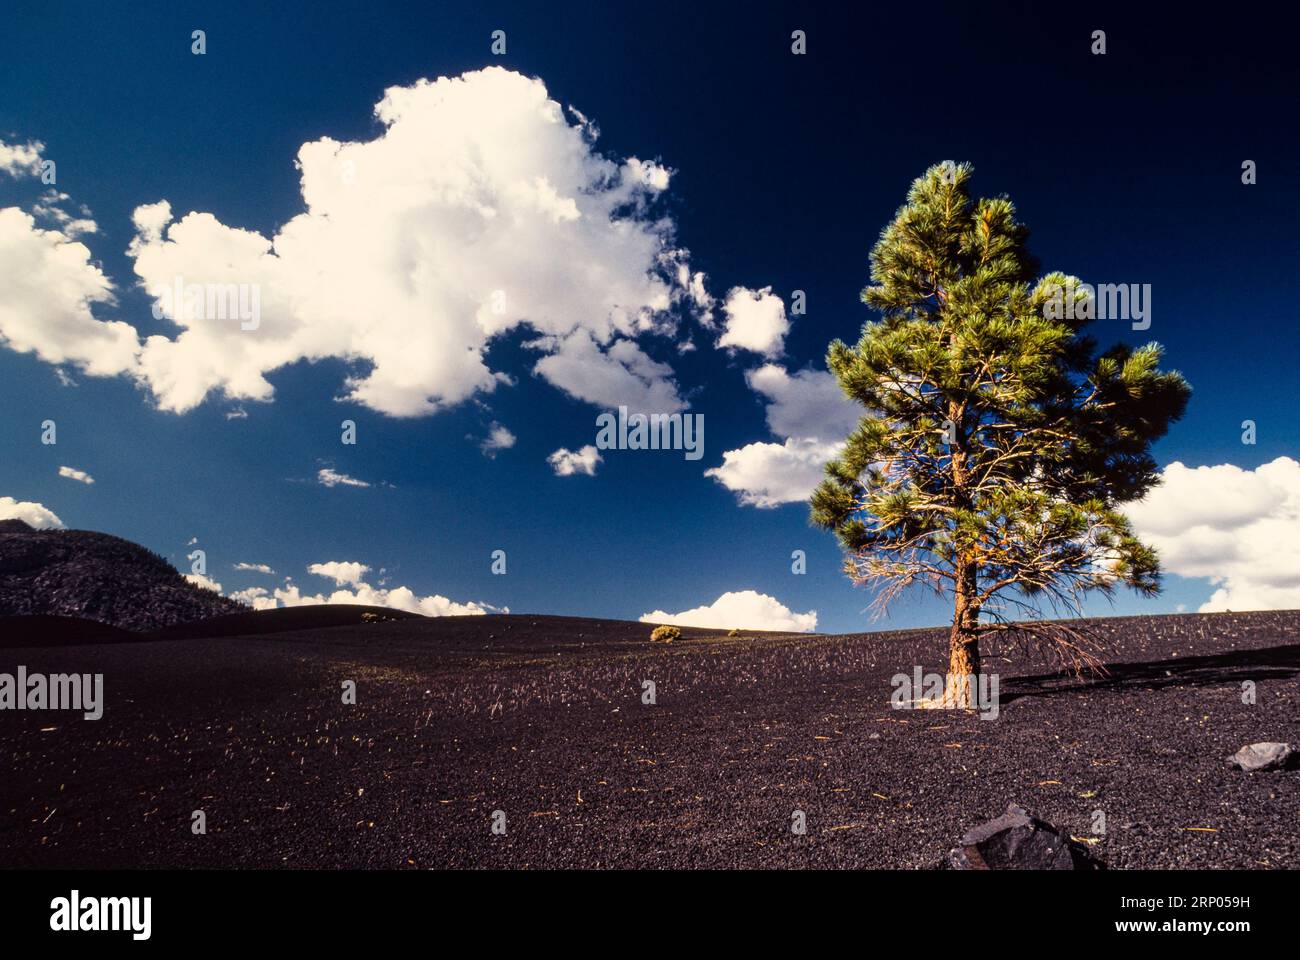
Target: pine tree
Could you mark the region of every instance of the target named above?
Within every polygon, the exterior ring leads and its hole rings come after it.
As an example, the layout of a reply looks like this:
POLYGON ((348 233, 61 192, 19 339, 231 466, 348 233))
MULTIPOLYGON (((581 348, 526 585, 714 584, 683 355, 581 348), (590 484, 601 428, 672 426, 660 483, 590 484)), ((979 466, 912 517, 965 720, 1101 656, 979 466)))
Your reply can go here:
POLYGON ((980 671, 980 638, 992 634, 1040 643, 1075 670, 1100 666, 1095 644, 1065 621, 1043 621, 1042 603, 1077 616, 1082 595, 1125 585, 1149 596, 1159 591, 1158 555, 1136 537, 1118 506, 1140 498, 1158 479, 1149 448, 1184 411, 1191 391, 1181 374, 1159 370, 1162 347, 1117 345, 1101 353, 1083 330, 1096 312, 1091 291, 1075 278, 1056 272, 1034 279, 1039 267, 1026 250, 1027 233, 1008 198, 972 200, 967 190, 973 167, 949 162, 930 167, 917 181, 870 254, 871 284, 861 296, 882 318, 865 324, 858 344, 831 343, 827 363, 848 396, 866 410, 812 498, 812 522, 838 534, 851 580, 874 588, 880 609, 910 584, 925 584, 953 599, 949 675, 943 705, 971 706, 969 680, 980 671))

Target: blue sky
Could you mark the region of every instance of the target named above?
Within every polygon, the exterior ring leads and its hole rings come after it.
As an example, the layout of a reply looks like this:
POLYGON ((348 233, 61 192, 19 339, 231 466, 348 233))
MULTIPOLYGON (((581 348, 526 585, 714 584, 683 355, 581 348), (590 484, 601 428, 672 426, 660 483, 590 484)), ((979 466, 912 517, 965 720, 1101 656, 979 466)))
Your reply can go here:
MULTIPOLYGON (((1159 341, 1195 389, 1188 415, 1154 451, 1159 464, 1188 467, 1143 518, 1171 569, 1162 597, 1090 603, 1091 613, 1167 612, 1207 605, 1300 605, 1300 557, 1266 553, 1297 530, 1300 492, 1288 463, 1299 439, 1294 417, 1300 143, 1291 115, 1298 71, 1278 29, 1144 21, 1119 7, 1050 15, 1030 6, 853 13, 756 4, 741 8, 370 4, 329 9, 162 3, 114 14, 94 3, 14 8, 0 37, 0 141, 57 162, 58 214, 10 225, 16 242, 87 246, 78 276, 98 264, 115 299, 79 304, 94 317, 172 340, 181 328, 153 314, 141 273, 238 261, 252 233, 269 241, 305 209, 297 155, 314 140, 371 146, 386 134, 374 111, 388 89, 461 76, 456 110, 416 97, 394 106, 406 136, 445 143, 459 172, 482 163, 471 192, 509 211, 516 179, 534 203, 550 202, 535 178, 604 162, 625 185, 578 194, 584 223, 601 210, 625 218, 633 237, 595 229, 572 241, 565 206, 461 250, 454 215, 414 194, 453 183, 371 150, 359 150, 361 202, 342 200, 335 221, 384 230, 380 239, 321 223, 334 195, 316 204, 325 253, 276 251, 300 284, 288 326, 241 333, 225 319, 221 338, 283 336, 312 345, 261 371, 274 395, 244 396, 226 379, 195 403, 182 399, 193 365, 220 367, 224 339, 180 358, 160 348, 158 365, 97 376, 83 369, 100 336, 47 319, 48 300, 23 299, 0 262, 0 332, 25 310, 27 337, 0 336, 0 498, 44 506, 69 527, 103 530, 146 544, 185 568, 194 538, 226 592, 285 589, 286 575, 307 595, 366 585, 521 611, 629 618, 711 605, 726 592, 752 590, 829 631, 864 629, 868 596, 845 580, 833 538, 809 527, 802 502, 756 507, 708 471, 751 443, 782 445, 747 374, 767 368, 769 384, 823 365, 828 341, 853 338, 872 314, 858 302, 871 246, 917 174, 944 158, 973 162, 977 193, 1011 195, 1043 264, 1092 281, 1151 284, 1152 329, 1099 321, 1099 340, 1159 341), (593 474, 558 475, 548 456, 595 443, 595 416, 622 398, 631 404, 670 396, 705 419, 704 458, 692 462, 677 452, 605 451, 593 474), (547 331, 520 317, 477 342, 482 369, 453 359, 425 365, 418 352, 443 349, 440 329, 404 326, 465 310, 465 297, 486 294, 494 268, 534 281, 519 297, 549 315, 547 331), (754 313, 736 320, 736 336, 762 348, 726 347, 729 291, 770 289, 788 311, 798 289, 808 305, 775 343, 754 313), (641 289, 637 244, 658 239, 679 252, 712 298, 707 308, 670 283, 641 289), (600 136, 579 136, 579 114, 559 114, 571 137, 559 143, 544 124, 492 128, 497 105, 512 111, 543 87, 545 97, 586 117, 600 136), (370 394, 347 396, 368 364, 336 346, 350 336, 338 293, 390 363, 370 394), (377 225, 365 211, 402 211, 411 261, 348 275, 354 261, 392 241, 394 215, 377 225), (671 306, 641 328, 626 317, 612 336, 599 297, 672 296, 671 306), (444 404, 412 416, 403 353, 444 404), (338 582, 308 572, 308 565, 345 561, 372 568, 338 582), (516 439, 490 457, 480 447, 496 424, 516 439), (175 233, 191 211, 211 214, 210 230, 175 233), (58 444, 40 444, 40 423, 57 422, 58 444), (1107 54, 1090 54, 1091 32, 1106 29, 1107 54), (486 66, 519 75, 487 89, 486 66), (343 419, 357 423, 357 444, 339 443, 343 419), (794 29, 807 31, 807 55, 790 53, 794 29), (323 469, 370 485, 322 484, 323 469), (507 574, 492 575, 491 552, 506 550, 507 574), (791 574, 794 549, 807 551, 807 574, 791 574), (192 30, 206 31, 206 54, 192 54, 192 30), (506 54, 491 53, 492 31, 506 31, 506 54), (1257 443, 1242 444, 1244 419, 1257 422, 1257 443), (65 465, 95 478, 92 485, 58 474, 65 465), (1246 159, 1257 163, 1258 183, 1240 181, 1246 159), (267 564, 275 575, 232 569, 235 563, 267 564), (320 303, 304 274, 321 269, 320 303), (491 390, 474 378, 504 374, 491 390)), ((0 206, 30 213, 49 189, 18 160, 0 178, 0 206)), ((919 594, 899 601, 884 626, 942 623, 945 604, 919 594)), ((780 410, 807 422, 821 394, 791 388, 780 410)))

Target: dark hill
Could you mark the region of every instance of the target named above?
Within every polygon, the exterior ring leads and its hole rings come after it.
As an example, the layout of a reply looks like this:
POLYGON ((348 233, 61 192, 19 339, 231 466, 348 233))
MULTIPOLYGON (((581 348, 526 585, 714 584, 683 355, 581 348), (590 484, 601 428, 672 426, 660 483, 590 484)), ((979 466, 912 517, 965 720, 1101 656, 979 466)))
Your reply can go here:
POLYGON ((37 615, 0 617, 0 648, 59 646, 93 643, 128 642, 142 639, 141 635, 121 628, 83 618, 41 614, 37 615))
POLYGON ((245 610, 241 604, 190 583, 162 557, 130 541, 105 534, 75 530, 35 530, 21 521, 0 521, 0 617, 43 615, 81 618, 129 630, 152 630, 171 625, 245 610))
POLYGON ((255 636, 296 631, 371 624, 391 621, 426 618, 420 615, 397 609, 376 606, 345 604, 332 604, 286 607, 257 611, 244 611, 215 617, 198 622, 174 625, 150 632, 145 638, 152 640, 255 636))

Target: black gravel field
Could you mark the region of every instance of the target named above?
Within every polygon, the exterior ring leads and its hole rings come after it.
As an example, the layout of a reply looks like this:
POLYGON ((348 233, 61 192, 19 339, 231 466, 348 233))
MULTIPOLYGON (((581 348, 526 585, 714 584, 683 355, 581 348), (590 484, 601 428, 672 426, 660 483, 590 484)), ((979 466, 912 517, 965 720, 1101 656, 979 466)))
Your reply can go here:
POLYGON ((1058 678, 1022 655, 986 656, 985 670, 1001 674, 1001 713, 995 721, 964 712, 891 710, 891 676, 946 668, 943 630, 831 636, 727 636, 693 629, 673 645, 650 644, 647 624, 535 616, 420 619, 237 636, 0 649, 0 672, 103 673, 105 710, 98 722, 70 712, 0 711, 0 867, 654 868, 940 868, 963 831, 1017 802, 1079 839, 1109 868, 1293 868, 1300 865, 1300 771, 1245 774, 1223 761, 1246 742, 1300 739, 1300 612, 1113 618, 1091 622, 1113 645, 1111 677, 1086 683, 1058 678), (793 811, 806 812, 807 834, 791 833, 793 811), (191 833, 194 810, 206 814, 207 834, 191 833), (341 702, 345 680, 356 681, 356 705, 341 702), (641 702, 645 680, 655 682, 656 704, 641 702), (1243 703, 1244 680, 1256 683, 1256 704, 1243 703), (506 834, 493 834, 494 810, 505 813, 506 834))

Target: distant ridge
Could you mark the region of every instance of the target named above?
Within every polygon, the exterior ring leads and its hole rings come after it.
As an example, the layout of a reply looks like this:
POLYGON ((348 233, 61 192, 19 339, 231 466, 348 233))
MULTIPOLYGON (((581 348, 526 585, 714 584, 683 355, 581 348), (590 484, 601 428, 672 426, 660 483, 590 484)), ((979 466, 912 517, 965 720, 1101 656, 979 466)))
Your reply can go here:
POLYGON ((421 615, 393 608, 352 604, 319 604, 250 611, 244 610, 195 622, 175 625, 150 632, 145 638, 153 640, 210 638, 261 635, 307 630, 318 630, 344 626, 367 625, 386 622, 428 619, 421 615))
POLYGON ((24 647, 49 647, 136 641, 142 639, 143 635, 88 619, 55 615, 40 614, 35 615, 0 617, 0 649, 24 647))
POLYGON ((0 520, 0 617, 41 615, 79 618, 133 631, 146 631, 224 614, 244 612, 245 606, 189 582, 162 557, 130 541, 102 533, 74 530, 35 530, 20 519, 0 520))

